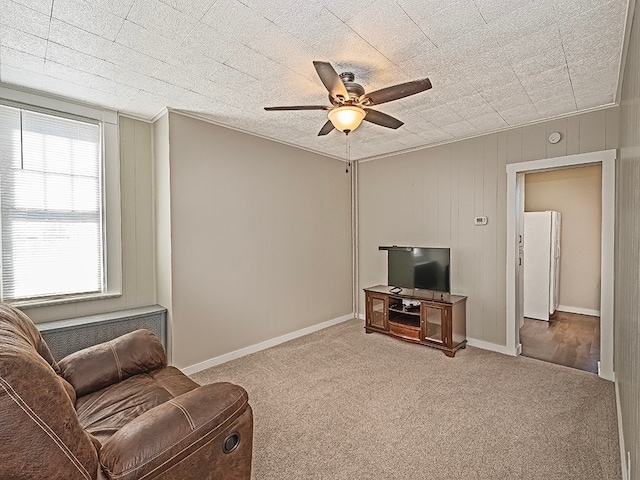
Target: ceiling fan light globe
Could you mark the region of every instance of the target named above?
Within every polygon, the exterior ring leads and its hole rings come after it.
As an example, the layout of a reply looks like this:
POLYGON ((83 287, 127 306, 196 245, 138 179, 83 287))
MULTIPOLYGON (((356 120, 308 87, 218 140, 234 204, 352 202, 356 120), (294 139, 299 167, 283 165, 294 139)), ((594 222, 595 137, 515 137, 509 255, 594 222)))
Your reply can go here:
POLYGON ((353 131, 360 125, 366 114, 366 113, 363 109, 356 106, 343 106, 332 109, 328 113, 328 118, 336 129, 342 132, 346 130, 353 131))

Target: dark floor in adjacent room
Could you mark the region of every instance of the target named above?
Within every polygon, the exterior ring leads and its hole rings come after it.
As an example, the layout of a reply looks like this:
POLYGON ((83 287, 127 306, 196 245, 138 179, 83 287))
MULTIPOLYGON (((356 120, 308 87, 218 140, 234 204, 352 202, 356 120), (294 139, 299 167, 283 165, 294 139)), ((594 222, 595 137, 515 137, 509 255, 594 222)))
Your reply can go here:
POLYGON ((597 374, 600 355, 600 317, 556 311, 549 322, 527 318, 524 319, 524 324, 520 331, 520 338, 522 346, 522 355, 533 358, 582 370, 597 374))

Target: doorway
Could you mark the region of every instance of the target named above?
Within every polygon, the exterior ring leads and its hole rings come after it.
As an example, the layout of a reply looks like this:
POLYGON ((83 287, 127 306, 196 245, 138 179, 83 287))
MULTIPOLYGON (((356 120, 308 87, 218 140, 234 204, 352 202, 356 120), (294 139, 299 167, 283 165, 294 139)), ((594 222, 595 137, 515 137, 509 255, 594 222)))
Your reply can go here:
POLYGON ((507 294, 507 351, 515 356, 521 354, 522 350, 520 339, 520 325, 524 318, 523 299, 523 275, 522 260, 523 256, 524 192, 524 180, 527 173, 552 171, 571 167, 591 165, 601 165, 602 171, 601 238, 600 281, 600 360, 598 364, 598 374, 605 379, 613 380, 613 290, 615 191, 615 166, 616 150, 602 151, 512 164, 507 166, 507 294))
POLYGON ((601 163, 547 171, 525 173, 524 192, 524 321, 520 327, 520 341, 522 345, 522 355, 587 371, 597 373, 600 349, 600 286, 602 177, 601 163))

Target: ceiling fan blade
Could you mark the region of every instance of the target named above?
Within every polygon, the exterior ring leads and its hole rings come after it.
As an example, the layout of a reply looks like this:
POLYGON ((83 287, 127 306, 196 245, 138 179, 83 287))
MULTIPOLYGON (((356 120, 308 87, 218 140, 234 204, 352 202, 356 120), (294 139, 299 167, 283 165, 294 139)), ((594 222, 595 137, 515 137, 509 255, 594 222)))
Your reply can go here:
POLYGON ((389 128, 397 129, 405 123, 391 116, 386 114, 369 108, 365 108, 366 114, 364 120, 369 122, 389 128))
POLYGON ((319 136, 327 135, 329 133, 335 128, 330 120, 328 120, 323 126, 319 132, 318 135, 319 136))
POLYGON ((333 98, 340 96, 348 100, 349 96, 345 86, 340 77, 330 63, 319 61, 313 61, 314 66, 322 82, 333 98))
POLYGON ((328 106, 310 105, 304 106, 284 106, 268 107, 264 107, 265 110, 270 111, 280 111, 303 110, 329 110, 333 107, 328 106))
POLYGON ((369 105, 377 105, 396 100, 422 92, 432 88, 432 84, 428 78, 417 80, 388 87, 372 92, 365 95, 365 103, 368 98, 369 105))

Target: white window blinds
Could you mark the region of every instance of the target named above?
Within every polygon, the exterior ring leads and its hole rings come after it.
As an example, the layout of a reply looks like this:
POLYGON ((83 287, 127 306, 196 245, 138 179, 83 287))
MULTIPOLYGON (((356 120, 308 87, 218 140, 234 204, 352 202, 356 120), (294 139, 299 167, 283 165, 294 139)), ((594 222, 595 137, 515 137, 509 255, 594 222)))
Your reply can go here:
POLYGON ((3 301, 104 292, 103 268, 102 167, 101 128, 98 123, 62 117, 8 106, 0 105, 0 151, 1 269, 1 292, 3 301))

